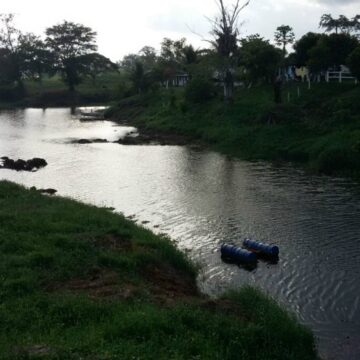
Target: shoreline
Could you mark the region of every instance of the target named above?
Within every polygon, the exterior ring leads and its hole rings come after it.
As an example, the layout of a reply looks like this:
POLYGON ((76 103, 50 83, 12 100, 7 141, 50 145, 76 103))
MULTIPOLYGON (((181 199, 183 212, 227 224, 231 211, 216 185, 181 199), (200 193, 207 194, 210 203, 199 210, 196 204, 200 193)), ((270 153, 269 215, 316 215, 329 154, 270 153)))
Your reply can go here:
POLYGON ((50 197, 6 181, 0 181, 0 218, 3 224, 0 234, 0 253, 2 270, 6 280, 1 285, 2 306, 0 313, 5 332, 0 335, 0 341, 5 355, 14 358, 22 356, 38 356, 41 352, 45 357, 88 356, 119 356, 125 358, 141 354, 144 359, 153 359, 156 353, 168 358, 177 352, 179 360, 192 357, 231 359, 241 350, 245 357, 304 359, 316 359, 313 334, 272 300, 255 289, 245 288, 218 299, 211 299, 200 293, 196 285, 196 270, 184 254, 175 248, 168 238, 156 235, 111 211, 60 197, 50 197))
POLYGON ((174 94, 164 91, 157 95, 136 96, 121 100, 106 112, 106 117, 110 120, 136 127, 145 134, 157 136, 183 136, 186 144, 198 143, 229 156, 246 160, 262 160, 272 162, 285 162, 300 166, 306 171, 315 174, 345 177, 356 181, 360 181, 360 136, 359 119, 355 104, 352 99, 357 99, 360 87, 348 86, 339 86, 333 83, 322 96, 322 85, 316 86, 298 103, 275 106, 271 102, 269 88, 255 88, 244 93, 242 98, 240 91, 233 105, 228 108, 218 98, 207 103, 190 105, 183 102, 181 90, 174 101, 174 94), (349 103, 355 109, 347 108, 349 103))

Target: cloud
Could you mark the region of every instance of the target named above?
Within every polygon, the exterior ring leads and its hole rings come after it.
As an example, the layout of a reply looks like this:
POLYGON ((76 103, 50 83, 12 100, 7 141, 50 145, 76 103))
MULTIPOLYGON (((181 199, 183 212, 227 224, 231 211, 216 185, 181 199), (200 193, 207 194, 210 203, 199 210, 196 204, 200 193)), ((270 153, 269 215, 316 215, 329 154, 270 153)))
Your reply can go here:
MULTIPOLYGON (((208 46, 200 38, 208 38, 211 25, 206 17, 212 18, 219 12, 214 0, 139 0, 134 1, 118 0, 102 0, 100 8, 97 3, 85 0, 63 0, 54 12, 54 2, 47 0, 1 0, 1 12, 14 12, 18 15, 16 19, 17 26, 23 30, 43 34, 45 29, 65 19, 83 24, 91 27, 98 32, 98 39, 99 51, 113 60, 117 60, 127 53, 139 51, 144 45, 150 45, 158 48, 161 41, 165 36, 174 39, 185 37, 196 47, 208 46)), ((285 24, 293 27, 297 38, 309 31, 320 31, 318 26, 321 16, 325 13, 330 13, 335 17, 341 14, 351 17, 359 13, 359 0, 251 0, 250 4, 240 15, 240 23, 245 22, 240 30, 242 36, 258 33, 268 39, 273 39, 276 27, 285 24)), ((224 0, 226 4, 231 5, 236 0, 224 0)))

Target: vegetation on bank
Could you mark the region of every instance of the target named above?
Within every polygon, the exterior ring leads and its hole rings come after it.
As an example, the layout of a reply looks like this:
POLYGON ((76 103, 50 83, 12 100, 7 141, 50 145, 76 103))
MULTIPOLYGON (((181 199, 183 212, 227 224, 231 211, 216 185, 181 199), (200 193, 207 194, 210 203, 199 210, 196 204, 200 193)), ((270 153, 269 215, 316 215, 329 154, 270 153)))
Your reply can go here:
POLYGON ((0 359, 7 359, 173 359, 316 359, 312 334, 271 300, 252 288, 246 288, 217 300, 211 300, 197 293, 195 278, 196 271, 183 254, 174 247, 167 238, 158 236, 107 210, 82 204, 69 199, 48 197, 5 181, 0 181, 0 324, 0 359))
POLYGON ((199 140, 224 153, 250 160, 259 159, 275 161, 289 161, 302 164, 313 172, 359 177, 360 171, 360 87, 353 84, 323 83, 314 83, 308 90, 308 84, 294 83, 284 86, 282 93, 283 104, 274 105, 274 91, 270 85, 254 87, 250 89, 240 88, 235 92, 233 105, 226 106, 218 95, 208 98, 210 84, 203 86, 190 84, 186 89, 178 89, 145 96, 137 96, 122 100, 108 112, 108 116, 118 120, 129 120, 144 130, 148 129, 183 134, 194 140, 199 140), (206 94, 205 98, 195 97, 194 93, 206 94), (201 101, 195 102, 190 101, 197 98, 201 101))

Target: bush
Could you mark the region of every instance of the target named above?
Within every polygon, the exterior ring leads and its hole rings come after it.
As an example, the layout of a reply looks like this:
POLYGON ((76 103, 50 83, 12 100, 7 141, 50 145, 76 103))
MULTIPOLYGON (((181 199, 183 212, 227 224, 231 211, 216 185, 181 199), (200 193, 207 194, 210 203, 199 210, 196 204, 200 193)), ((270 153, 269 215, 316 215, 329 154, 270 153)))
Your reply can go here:
POLYGON ((187 85, 185 89, 185 97, 186 101, 196 103, 203 103, 208 101, 215 96, 215 88, 213 83, 209 80, 199 77, 191 80, 187 85))

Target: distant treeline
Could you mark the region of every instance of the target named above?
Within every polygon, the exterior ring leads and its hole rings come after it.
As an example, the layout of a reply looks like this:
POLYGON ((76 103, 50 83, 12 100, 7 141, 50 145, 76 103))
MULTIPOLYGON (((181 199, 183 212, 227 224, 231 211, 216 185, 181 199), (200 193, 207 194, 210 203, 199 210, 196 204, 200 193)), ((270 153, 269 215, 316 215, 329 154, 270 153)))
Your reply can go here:
POLYGON ((47 28, 43 38, 31 33, 24 33, 15 27, 13 14, 0 14, 0 98, 9 93, 9 87, 15 92, 15 97, 25 96, 24 80, 37 80, 40 84, 44 76, 59 75, 72 93, 85 77, 93 79, 104 73, 117 71, 121 73, 120 96, 126 96, 156 89, 160 86, 171 87, 184 80, 181 84, 191 82, 200 90, 192 95, 206 98, 211 96, 212 86, 216 81, 223 85, 225 99, 231 99, 234 84, 240 81, 247 85, 273 81, 280 69, 292 66, 307 66, 312 73, 318 74, 332 67, 347 65, 355 77, 360 78, 360 16, 356 15, 351 20, 341 15, 337 20, 328 14, 323 15, 319 25, 326 33, 308 33, 296 41, 293 29, 287 25, 280 26, 276 29, 274 40, 275 45, 258 34, 240 38, 237 26, 238 15, 243 8, 235 7, 231 11, 220 6, 220 14, 211 21, 212 30, 207 48, 196 49, 184 39, 174 40, 166 38, 162 41, 160 52, 149 46, 143 47, 138 54, 128 54, 116 64, 97 52, 96 33, 91 28, 68 21, 47 28), (293 52, 286 51, 293 44, 293 52))

